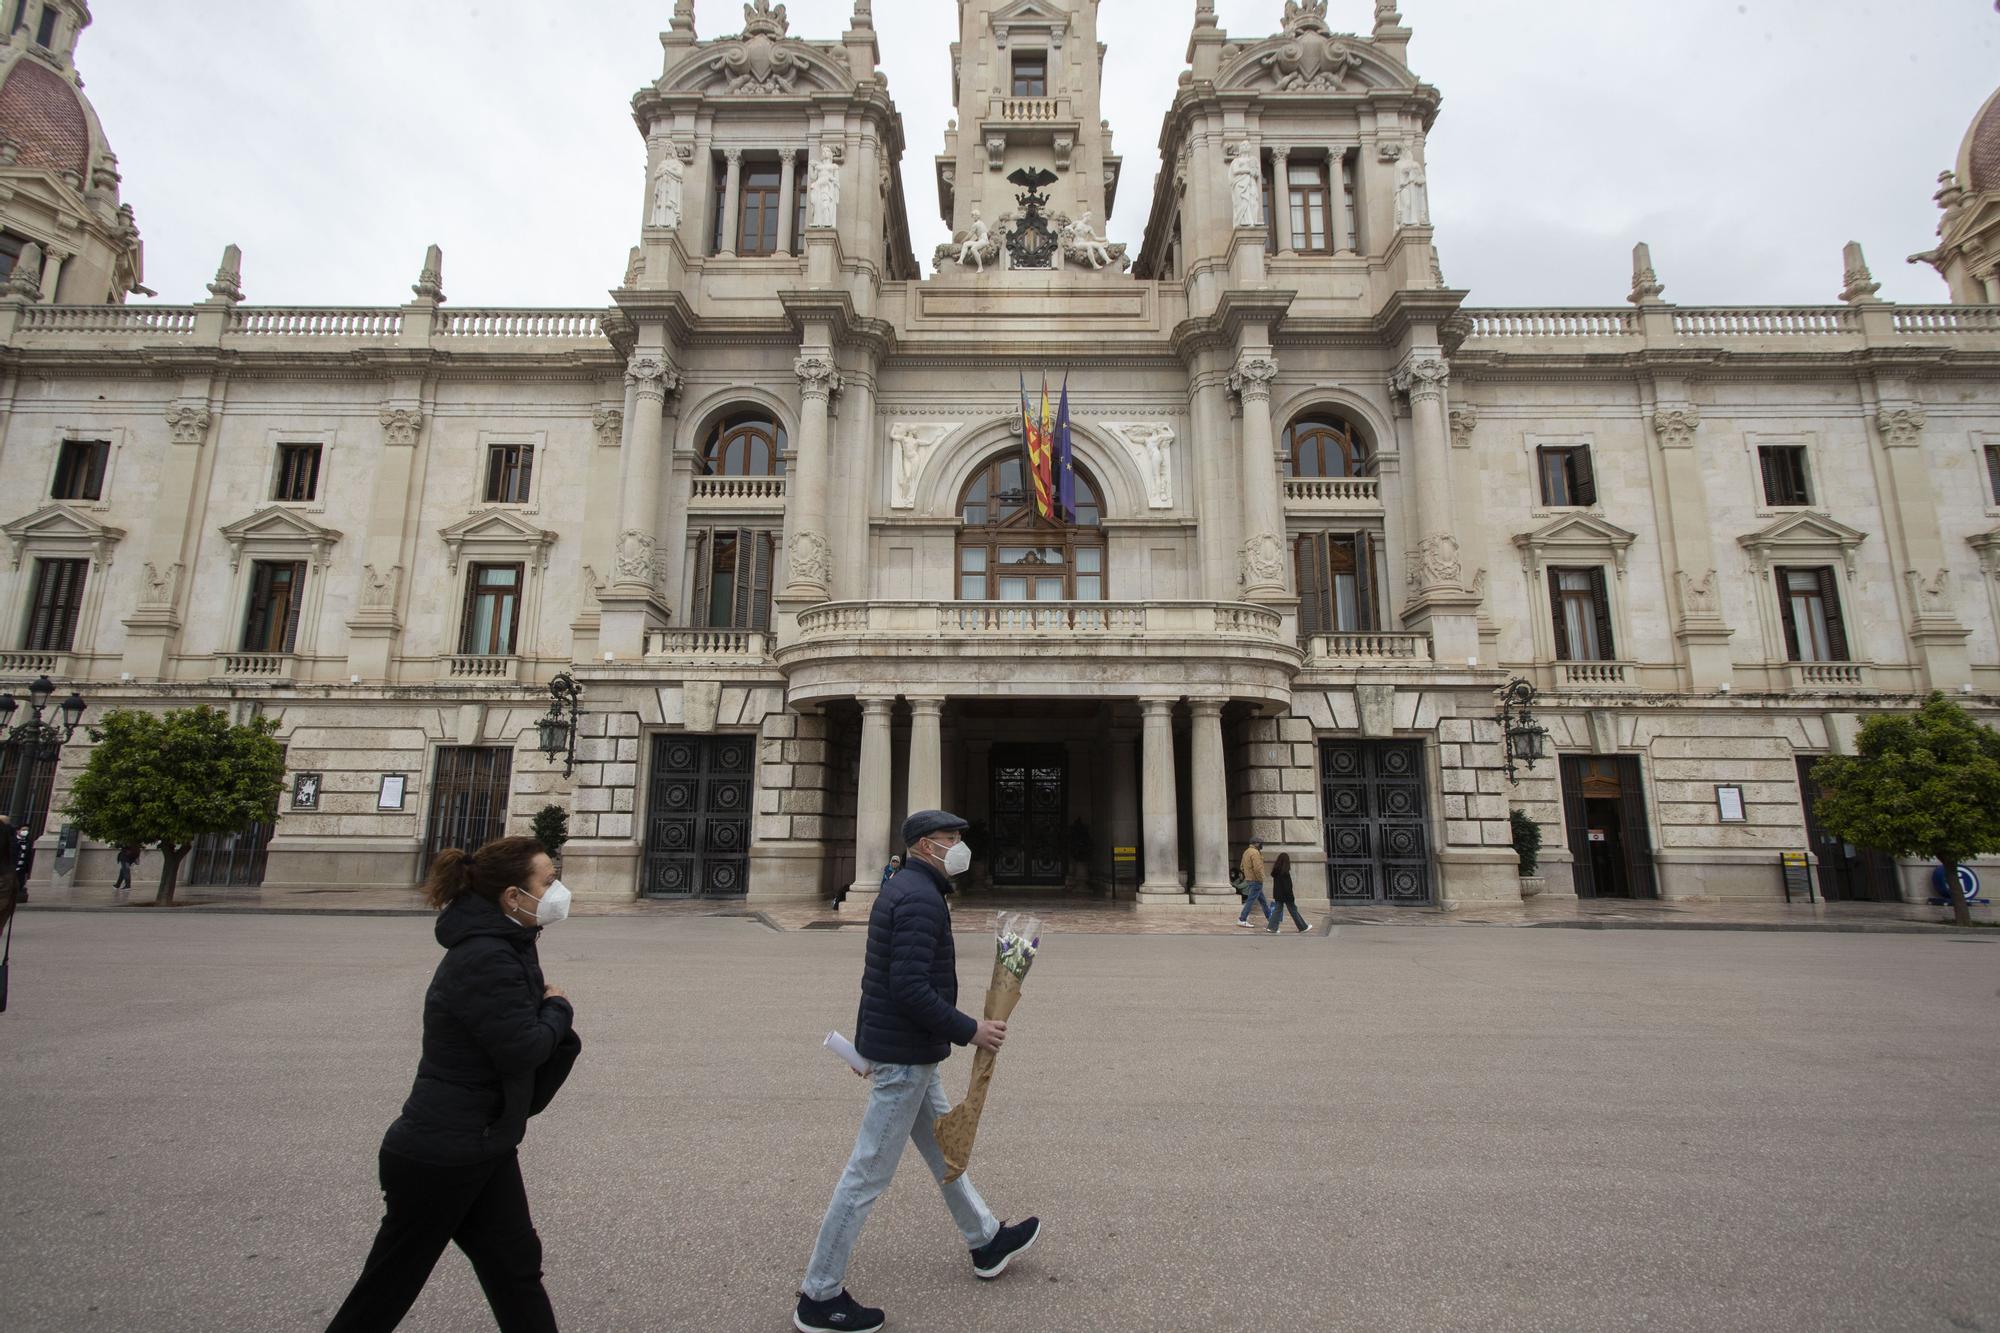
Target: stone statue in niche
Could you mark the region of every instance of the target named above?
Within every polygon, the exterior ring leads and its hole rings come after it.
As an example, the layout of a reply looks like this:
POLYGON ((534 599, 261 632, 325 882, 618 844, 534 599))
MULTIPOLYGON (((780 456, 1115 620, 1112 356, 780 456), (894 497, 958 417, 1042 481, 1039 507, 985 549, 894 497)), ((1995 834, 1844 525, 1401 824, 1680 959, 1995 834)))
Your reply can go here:
POLYGON ((1149 507, 1156 509, 1171 508, 1173 503, 1171 453, 1176 434, 1173 426, 1163 422, 1134 422, 1130 423, 1105 423, 1104 428, 1117 438, 1131 456, 1145 481, 1149 507))
POLYGON ((670 147, 664 154, 654 177, 649 226, 662 229, 678 229, 682 220, 682 191, 685 171, 677 153, 670 147))
POLYGON ((808 178, 809 228, 831 228, 837 226, 840 195, 840 165, 829 156, 821 156, 813 162, 808 178))
POLYGON ((937 423, 923 424, 899 422, 891 425, 890 432, 895 464, 892 508, 914 509, 918 478, 931 452, 956 429, 959 423, 937 423))
POLYGON ((1238 227, 1255 227, 1263 225, 1262 206, 1262 175, 1257 150, 1247 142, 1238 144, 1232 149, 1229 165, 1233 219, 1233 224, 1238 227))
POLYGON ((1398 227, 1430 226, 1427 192, 1427 177, 1423 165, 1413 153, 1403 153, 1397 161, 1395 176, 1395 199, 1398 227))

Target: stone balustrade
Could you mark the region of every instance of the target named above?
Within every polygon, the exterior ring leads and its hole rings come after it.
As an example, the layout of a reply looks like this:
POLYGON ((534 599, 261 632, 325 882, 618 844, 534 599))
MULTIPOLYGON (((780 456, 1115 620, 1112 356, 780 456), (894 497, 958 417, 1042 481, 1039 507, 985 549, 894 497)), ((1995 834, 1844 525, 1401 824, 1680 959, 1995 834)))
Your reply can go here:
POLYGON ((154 306, 150 305, 36 306, 23 309, 10 341, 16 347, 87 345, 94 348, 143 347, 168 342, 254 350, 266 344, 291 350, 301 346, 330 349, 363 346, 422 346, 440 343, 468 353, 489 345, 509 352, 574 350, 578 347, 611 350, 602 328, 603 309, 440 309, 427 313, 423 308, 154 306))
POLYGON ((1792 662, 1788 666, 1792 689, 1799 692, 1830 692, 1872 691, 1875 687, 1871 664, 1851 662, 1792 662))
POLYGON ((15 652, 0 652, 0 676, 20 676, 30 678, 46 675, 52 677, 67 674, 64 670, 64 654, 27 651, 15 652))
POLYGON ((1288 506, 1312 509, 1380 509, 1380 479, 1371 477, 1348 477, 1344 478, 1290 478, 1284 482, 1285 498, 1288 506))
POLYGON ((1671 339, 1649 338, 1644 309, 1465 309, 1472 328, 1460 351, 1474 354, 1516 352, 1578 353, 1604 350, 1635 351, 1650 347, 1785 348, 1811 346, 1813 350, 1844 350, 1888 343, 1971 342, 1989 347, 2000 332, 2000 306, 1906 306, 1883 303, 1863 306, 1711 307, 1651 306, 1670 322, 1671 339))
POLYGON ((487 683, 516 683, 520 678, 520 658, 507 655, 455 654, 440 658, 441 675, 453 680, 466 680, 487 683))
POLYGON ((1556 685, 1561 689, 1621 688, 1633 685, 1634 669, 1633 663, 1610 661, 1560 661, 1555 664, 1556 685))
POLYGON ((1171 637, 1219 635, 1277 639, 1283 622, 1277 612, 1251 604, 1184 601, 1140 602, 1075 601, 1069 602, 948 602, 874 601, 826 604, 801 613, 798 623, 800 640, 847 634, 917 635, 953 638, 1041 636, 1171 637))
POLYGON ((239 307, 231 313, 228 329, 231 334, 246 337, 279 338, 346 338, 350 339, 395 338, 402 332, 403 311, 396 309, 342 308, 319 309, 278 307, 263 308, 239 307))
POLYGON ((677 662, 745 662, 762 664, 769 655, 770 636, 764 631, 723 628, 695 628, 648 631, 645 641, 645 655, 648 660, 667 660, 677 662))
POLYGON ((602 341, 603 310, 554 310, 455 309, 441 312, 434 336, 442 338, 602 341))
POLYGON ((1393 664, 1427 665, 1433 660, 1430 638, 1425 634, 1370 632, 1340 632, 1308 636, 1306 652, 1308 669, 1331 665, 1388 663, 1393 664))
POLYGON ((234 681, 290 681, 296 678, 297 658, 289 654, 255 653, 219 654, 215 660, 214 674, 223 679, 234 681))
POLYGON ((178 337, 195 333, 198 308, 190 306, 109 305, 101 306, 37 306, 29 306, 24 312, 20 327, 23 332, 47 334, 137 334, 161 337, 178 337))
POLYGON ((783 476, 698 476, 693 479, 691 503, 708 506, 735 506, 766 507, 783 504, 786 494, 786 482, 783 476))
POLYGON ((1040 123, 1053 123, 1063 118, 1059 98, 1035 98, 1007 97, 998 100, 997 118, 1004 121, 1035 124, 1040 123))

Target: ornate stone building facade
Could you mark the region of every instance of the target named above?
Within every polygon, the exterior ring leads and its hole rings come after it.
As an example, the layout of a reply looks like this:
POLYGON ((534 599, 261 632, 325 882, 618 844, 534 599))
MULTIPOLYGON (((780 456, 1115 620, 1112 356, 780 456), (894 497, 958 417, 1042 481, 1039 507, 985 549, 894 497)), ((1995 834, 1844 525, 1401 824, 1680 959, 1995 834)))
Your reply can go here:
MULTIPOLYGON (((1198 1, 1137 256, 1103 240, 1103 219, 1133 191, 1101 110, 1097 0, 959 0, 949 54, 956 105, 934 176, 953 240, 918 262, 906 226, 904 127, 883 79, 868 0, 838 36, 811 38, 764 0, 727 37, 699 38, 691 0, 674 4, 661 75, 631 102, 648 154, 625 281, 598 307, 525 311, 450 305, 436 250, 398 308, 282 309, 248 303, 233 251, 198 305, 120 305, 139 280, 136 233, 70 63, 82 0, 13 0, 0 109, 37 98, 34 117, 0 116, 8 243, 68 257, 15 268, 0 304, 0 470, 9 500, 5 674, 77 682, 97 708, 209 703, 277 718, 293 775, 276 828, 207 848, 196 875, 277 883, 409 884, 435 849, 518 829, 548 802, 571 811, 565 878, 583 894, 867 898, 904 810, 943 802, 978 820, 981 881, 1010 889, 1112 888, 1145 904, 1228 901, 1231 850, 1253 834, 1292 855, 1302 900, 1423 904, 1518 898, 1510 809, 1546 825, 1547 894, 1776 897, 1781 852, 1811 849, 1832 894, 1922 894, 1922 867, 1895 867, 1808 829, 1805 766, 1850 744, 1862 714, 1942 688, 1991 713, 2000 684, 2000 317, 1983 228, 1999 124, 1989 107, 1966 145, 1938 253, 1957 305, 1884 304, 1853 247, 1838 304, 1765 309, 1676 307, 1641 246, 1629 304, 1594 310, 1478 310, 1444 280, 1429 219, 1425 148, 1441 99, 1407 64, 1411 34, 1390 2, 1356 35, 1316 0, 1274 3, 1270 35, 1230 36, 1198 1), (1068 377, 1079 479, 1075 525, 1035 518, 1022 471, 1019 382, 1068 377), (1516 676, 1538 687, 1552 755, 1510 774, 1495 697, 1516 676), (535 726, 558 671, 586 686, 574 772, 538 753, 535 726)), ((81 744, 54 775, 9 774, 58 806, 81 744)), ((108 882, 111 850, 85 845, 72 873, 108 882)))

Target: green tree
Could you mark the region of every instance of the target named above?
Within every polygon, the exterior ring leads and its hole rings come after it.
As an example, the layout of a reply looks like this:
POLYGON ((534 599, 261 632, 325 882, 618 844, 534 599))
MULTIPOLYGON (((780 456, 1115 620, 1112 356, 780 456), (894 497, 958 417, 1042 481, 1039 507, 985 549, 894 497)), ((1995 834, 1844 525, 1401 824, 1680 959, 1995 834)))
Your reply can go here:
POLYGON ((1512 808, 1510 812, 1510 825, 1513 845, 1518 857, 1518 874, 1523 877, 1534 877, 1538 868, 1539 854, 1543 841, 1541 826, 1521 808, 1512 808))
POLYGON ((1833 756, 1814 765, 1812 777, 1824 792, 1815 809, 1823 827, 1842 840, 1897 855, 1933 859, 1943 866, 1946 889, 1958 925, 1970 925, 1970 914, 1959 879, 1959 865, 1975 856, 2000 850, 2000 736, 1935 691, 1915 714, 1880 714, 1863 724, 1853 756, 1833 756))
POLYGON ((531 821, 531 833, 544 847, 552 859, 559 863, 562 846, 569 840, 569 815, 561 806, 549 804, 538 810, 531 821))
POLYGON ((277 723, 262 717, 246 725, 232 725, 221 710, 202 706, 159 713, 116 709, 89 731, 94 744, 85 769, 73 784, 65 811, 89 837, 111 844, 159 844, 164 862, 155 905, 172 906, 181 861, 201 834, 246 832, 255 822, 276 820, 285 763, 284 748, 272 737, 277 723))

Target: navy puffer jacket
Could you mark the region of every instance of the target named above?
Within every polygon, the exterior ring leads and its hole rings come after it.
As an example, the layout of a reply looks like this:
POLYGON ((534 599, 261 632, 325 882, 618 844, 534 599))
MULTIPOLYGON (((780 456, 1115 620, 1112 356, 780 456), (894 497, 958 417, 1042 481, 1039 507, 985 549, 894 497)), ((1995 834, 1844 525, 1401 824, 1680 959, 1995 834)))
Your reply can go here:
POLYGON ((872 1063, 935 1065, 949 1056, 951 1044, 967 1045, 976 1033, 977 1021, 955 1008, 958 987, 950 915, 945 896, 951 889, 946 876, 914 857, 882 889, 871 911, 855 1046, 872 1063))
POLYGON ((572 1028, 573 1009, 566 999, 544 997, 545 982, 535 946, 540 929, 519 926, 489 900, 468 892, 451 902, 439 915, 434 934, 446 951, 425 995, 421 1057, 411 1094, 384 1138, 383 1148, 398 1155, 440 1165, 468 1165, 512 1152, 523 1139, 527 1119, 545 1108, 569 1073, 582 1047, 572 1028))

